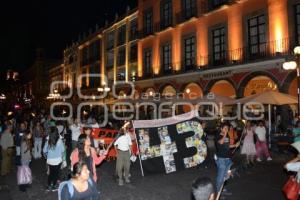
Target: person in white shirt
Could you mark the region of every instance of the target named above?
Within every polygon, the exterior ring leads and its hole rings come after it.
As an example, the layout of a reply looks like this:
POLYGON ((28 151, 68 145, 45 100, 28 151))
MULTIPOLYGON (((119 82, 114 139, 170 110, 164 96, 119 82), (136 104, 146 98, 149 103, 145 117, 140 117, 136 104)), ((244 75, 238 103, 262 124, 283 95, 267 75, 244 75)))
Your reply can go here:
POLYGON ((70 126, 72 141, 72 150, 74 150, 76 148, 78 140, 79 135, 80 137, 81 131, 81 125, 79 123, 79 119, 75 119, 74 123, 70 126))
POLYGON ((118 183, 121 187, 124 184, 123 179, 123 173, 124 175, 125 181, 126 183, 130 183, 129 175, 130 169, 130 158, 132 150, 131 151, 132 144, 130 136, 125 132, 124 128, 123 127, 120 131, 120 135, 117 139, 114 144, 117 154, 117 159, 116 166, 118 178, 118 183), (123 172, 124 169, 124 174, 123 172))
POLYGON ((56 123, 56 127, 61 138, 64 138, 65 133, 66 135, 66 130, 65 126, 64 126, 62 121, 57 121, 56 123))
POLYGON ((255 129, 255 133, 257 137, 256 145, 256 153, 257 161, 259 162, 263 161, 260 159, 264 156, 266 157, 268 161, 271 161, 272 159, 268 150, 266 139, 266 130, 265 126, 264 126, 262 121, 260 121, 258 125, 255 129))
POLYGON ((92 118, 91 128, 96 129, 94 128, 99 128, 99 125, 96 119, 94 118, 92 118))

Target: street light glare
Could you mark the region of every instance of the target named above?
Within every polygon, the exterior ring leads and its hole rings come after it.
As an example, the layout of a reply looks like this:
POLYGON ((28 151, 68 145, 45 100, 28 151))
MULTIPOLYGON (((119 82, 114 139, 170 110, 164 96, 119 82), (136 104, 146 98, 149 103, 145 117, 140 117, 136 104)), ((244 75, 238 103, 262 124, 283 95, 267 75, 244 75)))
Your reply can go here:
POLYGON ((296 55, 300 55, 300 46, 296 46, 294 49, 294 54, 296 55))
POLYGON ((293 70, 297 68, 297 63, 294 61, 290 61, 288 62, 284 62, 283 65, 283 69, 288 70, 293 70))

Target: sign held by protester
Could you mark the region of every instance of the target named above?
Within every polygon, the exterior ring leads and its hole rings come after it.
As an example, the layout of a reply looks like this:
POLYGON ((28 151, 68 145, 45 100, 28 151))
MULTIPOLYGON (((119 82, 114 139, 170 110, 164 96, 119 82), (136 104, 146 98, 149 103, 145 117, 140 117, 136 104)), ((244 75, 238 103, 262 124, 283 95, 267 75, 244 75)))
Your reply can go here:
POLYGON ((205 160, 207 153, 207 148, 205 143, 202 139, 203 134, 203 130, 198 118, 190 113, 165 119, 155 120, 143 120, 133 121, 138 144, 142 169, 143 173, 149 174, 154 173, 169 173, 188 168, 197 166, 205 160))

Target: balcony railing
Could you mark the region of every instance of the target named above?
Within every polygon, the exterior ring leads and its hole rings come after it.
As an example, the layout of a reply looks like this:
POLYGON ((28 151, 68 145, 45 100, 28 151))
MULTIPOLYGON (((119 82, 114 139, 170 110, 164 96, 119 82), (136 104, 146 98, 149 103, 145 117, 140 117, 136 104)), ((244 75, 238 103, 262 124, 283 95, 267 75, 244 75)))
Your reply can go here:
POLYGON ((210 1, 201 1, 200 6, 201 12, 202 14, 207 13, 214 10, 219 8, 224 5, 230 5, 235 3, 239 0, 214 0, 210 1))
POLYGON ((152 29, 148 29, 144 28, 142 30, 138 31, 139 38, 143 38, 151 35, 154 33, 153 29, 153 25, 151 28, 152 29))
MULTIPOLYGON (((228 51, 223 52, 220 57, 212 56, 214 55, 203 56, 199 58, 200 64, 198 65, 194 64, 190 65, 185 64, 185 62, 176 63, 172 63, 172 69, 163 71, 163 66, 154 66, 155 69, 159 68, 161 73, 156 74, 150 73, 146 74, 138 79, 146 79, 159 77, 177 74, 185 73, 202 70, 206 70, 224 67, 245 64, 253 62, 261 61, 278 58, 284 58, 292 53, 292 50, 295 45, 290 43, 290 38, 285 39, 279 40, 271 42, 260 44, 258 49, 254 46, 250 47, 246 47, 234 50, 228 51), (180 68, 180 70, 175 70, 176 68, 180 68)), ((196 61, 194 62, 188 62, 191 63, 197 63, 196 61)))
POLYGON ((175 24, 174 25, 173 21, 172 19, 170 23, 166 23, 163 21, 159 22, 154 24, 154 32, 159 32, 164 30, 170 27, 173 27, 175 24))
POLYGON ((195 7, 194 9, 188 10, 183 10, 176 14, 176 24, 180 24, 184 22, 189 20, 190 19, 194 17, 195 17, 199 16, 197 14, 197 10, 195 7))
POLYGON ((255 46, 246 46, 246 47, 234 50, 226 51, 219 56, 213 55, 209 55, 205 57, 200 57, 200 61, 204 64, 206 68, 217 67, 221 67, 227 65, 232 65, 250 63, 255 61, 259 61, 269 59, 281 57, 285 57, 291 53, 292 47, 290 44, 290 38, 279 40, 260 44, 255 46))

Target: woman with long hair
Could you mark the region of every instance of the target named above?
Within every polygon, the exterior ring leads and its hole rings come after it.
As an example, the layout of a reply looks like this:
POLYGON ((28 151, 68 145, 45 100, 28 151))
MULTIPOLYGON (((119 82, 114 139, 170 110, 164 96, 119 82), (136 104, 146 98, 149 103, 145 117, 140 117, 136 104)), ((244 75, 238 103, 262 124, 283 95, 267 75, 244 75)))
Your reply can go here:
POLYGON ((247 121, 246 126, 244 130, 243 135, 245 135, 243 145, 241 150, 241 154, 246 155, 247 163, 246 163, 247 165, 252 164, 254 164, 254 160, 256 155, 256 150, 254 140, 254 129, 250 121, 247 121))
POLYGON ((64 182, 62 182, 59 188, 58 197, 59 200, 81 199, 97 200, 100 199, 96 184, 95 183, 90 177, 90 172, 86 163, 82 162, 77 162, 79 163, 75 163, 73 167, 72 176, 71 180, 64 182))
POLYGON ((97 182, 96 165, 98 165, 105 159, 107 155, 107 151, 105 151, 103 155, 98 156, 96 150, 92 147, 91 146, 91 142, 89 137, 85 134, 81 134, 78 139, 77 148, 75 149, 74 150, 71 155, 71 166, 73 167, 75 163, 80 162, 85 162, 90 172, 90 176, 92 177, 95 182, 97 182))
POLYGON ((37 159, 42 157, 41 153, 42 151, 42 147, 43 133, 43 129, 39 121, 37 121, 34 126, 33 128, 34 144, 34 158, 37 159))
POLYGON ((89 137, 91 143, 91 147, 96 148, 98 148, 95 146, 95 142, 94 139, 91 134, 92 134, 93 129, 91 128, 93 127, 89 127, 85 126, 84 128, 83 126, 83 133, 87 135, 87 137, 89 137))
MULTIPOLYGON (((29 165, 31 161, 32 155, 31 156, 32 150, 32 135, 30 131, 26 131, 23 136, 22 138, 21 145, 21 166, 23 171, 25 166, 26 170, 28 170, 31 175, 31 169, 30 171, 29 165)), ((25 192, 29 184, 31 184, 31 180, 27 180, 27 183, 23 183, 19 184, 19 190, 25 192)), ((20 179, 22 179, 21 176, 20 179)), ((18 181, 21 182, 23 181, 18 181)))
POLYGON ((59 175, 59 173, 61 168, 61 164, 63 160, 65 149, 63 142, 60 138, 56 127, 51 127, 50 129, 49 138, 47 142, 45 144, 43 151, 47 158, 47 163, 49 167, 48 184, 47 191, 55 191, 59 188, 57 186, 57 182, 59 175))

